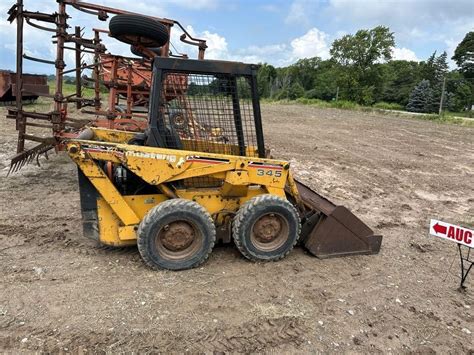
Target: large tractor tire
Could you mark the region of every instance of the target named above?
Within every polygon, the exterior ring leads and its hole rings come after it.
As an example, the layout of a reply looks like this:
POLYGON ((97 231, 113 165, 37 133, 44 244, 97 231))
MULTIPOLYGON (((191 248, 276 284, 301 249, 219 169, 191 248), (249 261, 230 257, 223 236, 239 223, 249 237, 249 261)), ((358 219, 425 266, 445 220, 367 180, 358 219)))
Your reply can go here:
POLYGON ((274 261, 282 259, 291 251, 298 240, 301 228, 300 220, 297 212, 294 206, 287 200, 277 196, 266 194, 268 195, 260 195, 249 200, 239 209, 233 221, 232 233, 235 244, 243 256, 253 261, 274 261))
POLYGON ((147 265, 154 269, 182 270, 197 267, 207 259, 213 248, 216 240, 216 229, 210 214, 196 202, 183 199, 171 199, 157 205, 148 212, 140 224, 137 233, 137 243, 140 254, 147 265))
POLYGON ((122 42, 133 45, 141 45, 145 47, 160 47, 166 44, 169 40, 169 33, 165 25, 156 20, 145 16, 128 14, 122 14, 114 16, 110 21, 109 28, 111 36, 122 42))

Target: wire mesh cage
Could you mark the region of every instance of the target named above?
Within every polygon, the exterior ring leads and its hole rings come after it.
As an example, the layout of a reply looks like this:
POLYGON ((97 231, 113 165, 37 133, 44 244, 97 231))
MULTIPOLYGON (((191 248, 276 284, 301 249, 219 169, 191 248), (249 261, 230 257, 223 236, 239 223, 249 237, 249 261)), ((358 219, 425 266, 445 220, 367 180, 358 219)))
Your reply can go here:
MULTIPOLYGON (((154 61, 153 82, 153 94, 150 100, 148 145, 194 152, 193 157, 198 156, 200 152, 251 157, 265 157, 265 152, 256 84, 256 66, 241 63, 160 58, 154 61)), ((195 187, 218 186, 222 181, 207 177, 180 182, 195 187)))
POLYGON ((229 74, 205 74, 165 72, 163 76, 163 82, 161 94, 161 106, 158 119, 161 123, 162 130, 166 146, 173 148, 199 152, 206 152, 233 155, 258 156, 257 142, 251 94, 250 80, 244 76, 240 77, 229 74))

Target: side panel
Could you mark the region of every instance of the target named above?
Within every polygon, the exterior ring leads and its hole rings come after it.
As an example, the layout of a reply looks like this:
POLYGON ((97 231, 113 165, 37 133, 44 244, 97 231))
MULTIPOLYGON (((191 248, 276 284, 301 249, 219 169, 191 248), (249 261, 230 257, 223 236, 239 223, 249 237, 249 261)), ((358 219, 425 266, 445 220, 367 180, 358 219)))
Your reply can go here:
MULTIPOLYGON (((200 190, 177 190, 178 197, 195 201, 204 207, 212 216, 219 230, 228 231, 218 236, 226 242, 230 242, 229 233, 229 224, 231 219, 227 218, 233 214, 245 201, 255 196, 266 193, 265 189, 249 188, 246 196, 235 198, 223 198, 219 189, 200 190)), ((96 205, 96 225, 100 231, 100 243, 112 246, 121 246, 132 245, 136 243, 136 237, 134 234, 132 226, 124 227, 120 220, 109 205, 102 197, 98 197, 96 205)), ((141 220, 151 208, 168 199, 163 194, 155 194, 153 195, 135 195, 123 196, 124 199, 141 220)))
POLYGON ((83 228, 83 235, 88 238, 99 241, 98 213, 97 208, 97 200, 99 196, 97 191, 90 181, 78 166, 78 180, 80 196, 81 209, 83 228))

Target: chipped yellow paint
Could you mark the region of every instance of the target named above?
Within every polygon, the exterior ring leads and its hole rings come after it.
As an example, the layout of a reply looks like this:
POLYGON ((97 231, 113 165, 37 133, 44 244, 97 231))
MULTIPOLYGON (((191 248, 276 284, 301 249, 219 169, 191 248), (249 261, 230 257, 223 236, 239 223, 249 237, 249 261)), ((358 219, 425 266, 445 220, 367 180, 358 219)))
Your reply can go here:
MULTIPOLYGON (((289 173, 289 164, 285 161, 210 153, 206 153, 122 144, 118 143, 78 140, 70 140, 67 145, 69 155, 95 187, 99 194, 98 203, 99 234, 101 243, 117 246, 135 244, 137 226, 150 209, 167 199, 164 194, 142 195, 122 195, 117 189, 102 168, 104 162, 111 162, 115 164, 121 164, 150 184, 158 186, 177 180, 183 180, 185 188, 173 189, 177 197, 195 201, 204 207, 214 218, 217 223, 226 219, 222 216, 235 213, 244 202, 251 198, 261 194, 269 193, 285 198, 285 187, 287 183, 294 193, 295 184, 289 173), (193 178, 205 176, 222 182, 221 186, 209 188, 197 188, 193 186, 193 178)), ((108 130, 94 128, 95 138, 111 139, 108 130)), ((127 133, 120 138, 114 135, 114 139, 128 141, 131 136, 127 133)))

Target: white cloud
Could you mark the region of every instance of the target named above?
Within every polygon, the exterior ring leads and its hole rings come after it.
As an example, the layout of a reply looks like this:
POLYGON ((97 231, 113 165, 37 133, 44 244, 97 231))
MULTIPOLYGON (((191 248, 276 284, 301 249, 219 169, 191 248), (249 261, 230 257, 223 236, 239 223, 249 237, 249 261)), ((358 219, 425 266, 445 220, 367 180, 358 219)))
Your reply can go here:
POLYGON ((285 23, 290 24, 296 24, 300 26, 309 26, 311 22, 311 18, 314 13, 316 6, 316 2, 309 0, 294 0, 291 4, 287 17, 285 19, 285 23))
POLYGON ((300 37, 296 38, 291 41, 292 53, 292 57, 297 59, 313 57, 317 56, 327 60, 330 56, 329 51, 329 47, 327 42, 328 36, 327 34, 321 31, 316 28, 311 28, 307 33, 300 37))
POLYGON ((206 51, 206 55, 208 59, 225 59, 228 55, 228 46, 225 37, 221 36, 216 33, 212 33, 206 30, 198 36, 206 39, 206 43, 208 47, 206 51))
POLYGON ((237 51, 228 53, 227 58, 231 60, 235 60, 250 63, 260 63, 265 62, 277 66, 286 66, 295 62, 299 59, 318 56, 324 59, 329 58, 329 48, 327 42, 328 35, 316 28, 312 28, 303 35, 292 40, 287 43, 282 43, 259 46, 253 45, 237 51))
POLYGON ((279 44, 272 44, 268 45, 258 46, 253 45, 246 48, 237 50, 235 54, 229 55, 229 59, 248 63, 261 63, 265 62, 275 64, 280 60, 287 54, 287 50, 288 46, 283 43, 279 44))
POLYGON ((417 61, 419 61, 419 60, 416 55, 413 51, 404 47, 400 48, 396 47, 397 48, 394 48, 392 53, 394 58, 392 59, 397 60, 417 61))
MULTIPOLYGON (((208 30, 200 31, 196 31, 191 25, 186 26, 186 30, 193 38, 205 39, 208 47, 205 53, 205 57, 208 59, 220 59, 224 60, 228 59, 228 46, 226 38, 214 32, 208 30)), ((172 44, 171 49, 174 53, 177 49, 178 52, 188 54, 189 58, 197 58, 198 48, 184 43, 179 39, 183 32, 176 27, 171 31, 171 42, 172 44)))
MULTIPOLYGON (((255 45, 251 45, 245 48, 240 48, 235 50, 231 49, 226 38, 218 33, 207 30, 201 31, 197 31, 191 26, 187 26, 186 29, 191 36, 206 39, 208 47, 205 54, 206 59, 213 59, 239 61, 249 63, 258 63, 265 62, 279 66, 291 64, 295 62, 299 59, 318 56, 324 59, 329 58, 328 35, 316 28, 311 29, 301 36, 293 39, 287 43, 279 43, 259 46, 255 45)), ((192 47, 181 42, 179 38, 181 34, 179 31, 173 30, 171 38, 175 51, 171 46, 173 52, 177 51, 188 54, 192 58, 196 57, 197 50, 192 47)))

